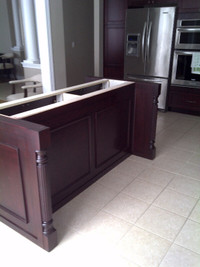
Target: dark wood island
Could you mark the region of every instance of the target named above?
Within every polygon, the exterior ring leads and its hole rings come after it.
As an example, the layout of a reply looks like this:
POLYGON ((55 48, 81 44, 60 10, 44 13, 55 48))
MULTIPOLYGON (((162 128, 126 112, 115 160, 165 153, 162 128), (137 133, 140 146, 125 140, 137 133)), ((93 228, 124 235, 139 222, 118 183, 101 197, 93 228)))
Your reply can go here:
POLYGON ((5 103, 0 105, 0 220, 46 250, 51 251, 57 244, 56 231, 53 226, 52 213, 61 207, 128 156, 133 154, 151 159, 155 158, 155 136, 157 112, 157 100, 160 88, 160 84, 146 83, 138 83, 104 79, 70 87, 45 94, 5 103))

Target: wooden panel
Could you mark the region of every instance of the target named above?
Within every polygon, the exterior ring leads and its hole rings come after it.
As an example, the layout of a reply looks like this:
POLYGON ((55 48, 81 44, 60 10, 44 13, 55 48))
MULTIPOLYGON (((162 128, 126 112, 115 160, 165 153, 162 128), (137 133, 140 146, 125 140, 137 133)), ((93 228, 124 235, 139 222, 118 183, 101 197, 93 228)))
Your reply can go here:
POLYGON ((22 173, 19 154, 19 150, 15 147, 8 146, 8 145, 0 143, 0 168, 1 172, 0 181, 0 209, 4 210, 11 215, 22 221, 26 223, 28 222, 26 211, 25 202, 22 173), (14 195, 16 197, 10 197, 14 195), (8 158, 9 160, 4 161, 8 158))
POLYGON ((105 66, 104 69, 104 76, 105 78, 116 79, 123 80, 124 78, 124 71, 123 66, 119 65, 121 66, 116 66, 116 65, 114 66, 105 66))
POLYGON ((155 158, 155 145, 154 147, 156 130, 157 113, 157 109, 158 97, 160 93, 160 85, 155 83, 143 82, 137 82, 135 91, 134 114, 133 137, 132 149, 132 153, 136 155, 151 159, 155 158))
POLYGON ((95 114, 95 141, 96 163, 96 168, 97 168, 109 160, 113 157, 118 153, 122 151, 127 149, 129 145, 129 138, 130 116, 130 109, 131 107, 129 101, 125 101, 118 104, 113 105, 104 109, 100 111, 95 114), (106 128, 106 133, 104 132, 106 128))
POLYGON ((124 22, 125 14, 125 10, 127 7, 127 0, 106 0, 104 1, 105 19, 105 23, 124 22))
POLYGON ((183 108, 184 106, 184 102, 185 94, 174 92, 170 92, 169 97, 169 106, 172 107, 176 107, 183 108))
POLYGON ((189 0, 191 1, 185 0, 178 0, 179 2, 179 11, 180 13, 185 12, 183 13, 190 12, 200 12, 200 1, 198 0, 189 0))
POLYGON ((153 0, 155 4, 162 6, 168 6, 177 5, 179 0, 153 0))
POLYGON ((75 184, 86 176, 91 172, 91 117, 85 117, 68 124, 64 126, 51 131, 51 141, 52 145, 48 153, 49 162, 49 166, 48 171, 51 182, 51 190, 53 198, 53 204, 57 203, 63 199, 69 192, 75 184))
POLYGON ((128 7, 131 8, 137 7, 141 7, 148 6, 146 7, 162 6, 169 6, 177 4, 178 0, 128 0, 128 7))
POLYGON ((123 79, 124 53, 124 40, 125 30, 124 32, 125 26, 125 17, 127 6, 127 0, 105 0, 104 3, 104 77, 112 78, 117 79, 123 79))
POLYGON ((200 94, 199 89, 182 87, 176 86, 171 86, 170 88, 168 105, 170 110, 187 113, 190 114, 198 115, 200 111, 200 94))
POLYGON ((104 77, 108 78, 117 79, 123 79, 124 73, 124 27, 107 27, 104 32, 105 36, 104 45, 104 77))
POLYGON ((150 0, 128 0, 128 7, 131 8, 138 7, 142 7, 146 5, 150 4, 150 0))
POLYGON ((124 57, 124 29, 123 27, 115 28, 111 27, 109 27, 105 29, 105 45, 106 49, 105 54, 106 65, 123 65, 124 57))
POLYGON ((34 124, 29 122, 11 119, 0 115, 0 156, 0 187, 2 191, 0 197, 0 205, 4 208, 0 208, 0 220, 46 250, 51 250, 56 244, 56 233, 53 227, 51 203, 48 191, 48 180, 46 179, 45 168, 46 161, 42 155, 47 148, 50 140, 49 129, 44 126, 34 124))

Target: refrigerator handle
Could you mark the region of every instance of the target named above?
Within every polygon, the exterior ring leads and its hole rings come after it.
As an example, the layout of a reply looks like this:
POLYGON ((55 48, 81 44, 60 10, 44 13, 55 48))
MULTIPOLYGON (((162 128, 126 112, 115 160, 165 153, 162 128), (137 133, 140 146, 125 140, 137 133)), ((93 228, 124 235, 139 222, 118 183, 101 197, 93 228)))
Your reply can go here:
POLYGON ((150 54, 149 51, 150 53, 150 41, 152 26, 152 22, 150 22, 148 31, 147 40, 147 60, 149 63, 149 59, 151 58, 149 58, 150 54))
POLYGON ((147 22, 144 23, 142 38, 142 59, 144 63, 145 59, 145 55, 146 57, 145 52, 145 39, 147 24, 147 22))

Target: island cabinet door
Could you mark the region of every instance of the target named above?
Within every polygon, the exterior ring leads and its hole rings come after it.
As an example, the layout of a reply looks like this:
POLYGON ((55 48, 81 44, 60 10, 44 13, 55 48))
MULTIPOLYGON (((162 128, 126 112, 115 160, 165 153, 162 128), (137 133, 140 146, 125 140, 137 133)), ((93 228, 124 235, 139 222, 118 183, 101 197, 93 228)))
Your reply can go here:
POLYGON ((135 87, 134 115, 134 118, 132 134, 132 154, 150 159, 155 159, 156 149, 154 145, 156 136, 157 109, 158 97, 160 93, 160 84, 147 82, 136 82, 135 87))
POLYGON ((49 145, 50 139, 49 129, 46 127, 32 123, 20 120, 18 121, 4 116, 0 116, 0 220, 26 237, 35 243, 48 251, 52 249, 56 244, 56 232, 52 225, 51 210, 51 205, 48 181, 46 175, 46 164, 47 166, 46 150, 49 145))

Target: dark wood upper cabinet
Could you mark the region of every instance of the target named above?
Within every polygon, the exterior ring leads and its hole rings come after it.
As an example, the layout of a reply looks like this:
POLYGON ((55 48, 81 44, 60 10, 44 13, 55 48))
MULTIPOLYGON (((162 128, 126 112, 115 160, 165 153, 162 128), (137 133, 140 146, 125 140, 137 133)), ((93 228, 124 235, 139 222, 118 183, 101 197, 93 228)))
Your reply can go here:
POLYGON ((125 21, 125 13, 127 6, 127 0, 105 0, 104 2, 104 6, 105 24, 112 23, 124 23, 125 21))
POLYGON ((105 58, 106 62, 110 65, 114 64, 115 65, 119 65, 123 64, 124 56, 123 52, 124 50, 124 28, 122 27, 115 28, 111 27, 110 28, 108 27, 105 32, 105 39, 106 43, 105 44, 108 49, 105 52, 105 58))
POLYGON ((200 1, 198 0, 128 0, 128 8, 134 8, 148 6, 164 6, 177 5, 178 9, 178 13, 182 13, 193 12, 197 13, 200 12, 200 1))
POLYGON ((128 0, 128 7, 130 8, 134 8, 146 6, 165 6, 176 5, 178 1, 179 0, 128 0))
POLYGON ((200 11, 200 1, 198 0, 178 0, 178 4, 179 10, 178 8, 179 13, 185 13, 192 12, 199 13, 200 11))
POLYGON ((124 59, 124 45, 125 23, 125 17, 127 6, 127 0, 104 0, 104 77, 108 78, 119 79, 123 79, 124 59))
POLYGON ((171 6, 169 5, 174 5, 178 3, 178 0, 153 0, 151 1, 155 3, 153 4, 159 4, 160 6, 164 5, 165 6, 167 5, 171 6))
POLYGON ((141 7, 142 7, 150 3, 150 0, 128 0, 128 8, 141 7))

